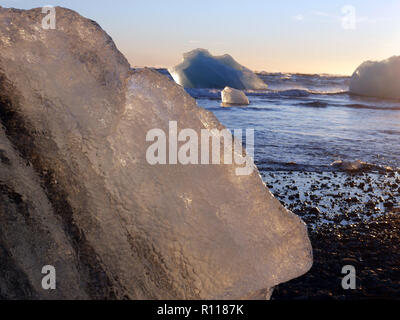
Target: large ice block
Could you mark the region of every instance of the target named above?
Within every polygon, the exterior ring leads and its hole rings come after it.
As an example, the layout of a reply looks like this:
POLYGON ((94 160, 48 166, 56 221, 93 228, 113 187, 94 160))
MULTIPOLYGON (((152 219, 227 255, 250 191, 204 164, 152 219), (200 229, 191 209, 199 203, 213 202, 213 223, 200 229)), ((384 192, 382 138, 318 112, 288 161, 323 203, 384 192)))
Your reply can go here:
POLYGON ((0 268, 0 298, 78 299, 225 299, 269 297, 273 286, 304 274, 312 265, 312 254, 305 224, 276 200, 265 186, 256 169, 250 176, 236 176, 237 165, 151 165, 146 159, 146 134, 155 127, 168 132, 169 122, 176 121, 180 129, 190 128, 199 134, 200 130, 224 129, 213 114, 199 107, 183 88, 159 73, 148 69, 133 71, 124 56, 118 51, 110 37, 95 23, 70 10, 56 7, 56 30, 44 30, 41 25, 43 15, 40 8, 27 11, 0 8, 0 118, 5 130, 0 132, 0 184, 2 188, 0 207, 0 246, 2 262, 0 268), (57 270, 57 291, 41 290, 39 275, 44 264, 55 266, 57 270))

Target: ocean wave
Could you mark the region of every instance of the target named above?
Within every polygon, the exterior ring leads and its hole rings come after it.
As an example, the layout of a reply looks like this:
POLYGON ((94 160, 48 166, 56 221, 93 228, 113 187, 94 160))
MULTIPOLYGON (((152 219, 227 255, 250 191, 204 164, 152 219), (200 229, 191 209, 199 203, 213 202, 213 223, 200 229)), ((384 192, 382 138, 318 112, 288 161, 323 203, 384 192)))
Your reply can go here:
POLYGON ((393 168, 389 166, 382 165, 365 162, 359 160, 351 161, 338 160, 330 164, 324 164, 322 163, 318 165, 314 164, 299 163, 295 162, 275 161, 255 161, 255 162, 260 171, 293 171, 316 172, 346 172, 350 174, 365 173, 365 172, 376 173, 391 173, 400 172, 400 168, 393 168))
MULTIPOLYGON (((304 107, 323 108, 331 107, 342 108, 358 109, 400 111, 400 104, 388 104, 387 101, 378 101, 359 103, 351 102, 343 103, 340 101, 335 100, 319 99, 323 96, 333 96, 346 94, 349 92, 338 91, 340 92, 318 92, 307 90, 292 89, 290 90, 284 90, 280 91, 276 90, 262 91, 244 91, 249 98, 251 103, 255 103, 259 102, 263 99, 270 99, 269 104, 280 99, 292 99, 297 101, 290 103, 296 106, 304 107)), ((185 89, 192 97, 196 99, 221 100, 221 90, 213 89, 185 89)), ((262 110, 266 108, 258 108, 262 110)))
MULTIPOLYGON (((307 97, 313 93, 312 91, 300 89, 290 89, 288 90, 248 90, 244 91, 247 96, 254 97, 274 98, 291 97, 307 97)), ((195 98, 206 98, 212 100, 217 100, 221 99, 221 90, 217 89, 208 89, 204 88, 200 89, 196 88, 186 88, 185 91, 195 98)))
MULTIPOLYGON (((358 102, 359 99, 353 99, 352 96, 355 97, 347 90, 333 90, 335 89, 328 90, 324 89, 322 90, 289 88, 291 89, 274 90, 270 89, 264 90, 244 90, 245 94, 249 97, 252 103, 256 103, 260 101, 260 99, 271 99, 271 101, 282 99, 286 99, 301 100, 295 103, 296 106, 301 106, 318 108, 335 107, 357 109, 382 110, 389 110, 396 111, 400 110, 400 104, 392 100, 388 100, 365 98, 358 102), (347 95, 349 99, 345 98, 342 103, 340 96, 347 95), (332 97, 331 101, 327 100, 327 97, 332 97), (305 102, 303 98, 309 98, 305 102), (337 96, 337 100, 333 98, 337 96)), ((186 92, 196 99, 221 100, 221 89, 199 88, 193 89, 185 88, 186 92)))
POLYGON ((400 135, 400 131, 396 130, 380 130, 382 131, 378 131, 381 133, 391 135, 400 135))
POLYGON ((220 100, 221 98, 221 91, 223 91, 219 89, 195 88, 185 88, 185 91, 191 96, 196 99, 202 98, 206 98, 212 100, 220 100))
MULTIPOLYGON (((348 91, 342 91, 344 90, 336 91, 320 91, 304 89, 286 89, 284 90, 248 90, 244 91, 247 96, 252 97, 277 98, 298 98, 307 97, 313 95, 340 95, 348 93, 348 91)), ((217 100, 221 99, 221 90, 217 89, 213 89, 201 88, 203 89, 195 88, 185 88, 186 92, 196 99, 201 98, 206 98, 212 100, 217 100)))
POLYGON ((376 110, 383 110, 396 111, 400 110, 400 105, 386 105, 382 103, 377 103, 373 105, 368 104, 352 103, 338 103, 327 101, 316 100, 312 100, 312 101, 301 102, 294 104, 297 106, 302 106, 318 108, 334 107, 339 108, 361 109, 376 110))
POLYGON ((392 111, 400 110, 400 105, 388 105, 380 104, 382 105, 375 104, 377 105, 362 104, 358 104, 351 103, 349 104, 343 104, 331 105, 333 106, 350 108, 359 109, 381 110, 394 110, 392 111))
POLYGON ((349 93, 349 91, 347 90, 340 90, 336 91, 312 91, 312 94, 319 95, 348 95, 349 93))
POLYGON ((223 107, 223 109, 220 105, 220 107, 208 107, 207 110, 212 111, 230 111, 228 112, 237 111, 253 111, 260 112, 271 111, 274 109, 270 108, 257 107, 245 106, 235 106, 223 107))
MULTIPOLYGON (((249 95, 263 95, 272 93, 276 94, 280 94, 284 96, 296 96, 310 94, 338 94, 347 93, 349 77, 323 74, 314 74, 310 75, 297 73, 272 73, 262 72, 256 74, 268 85, 273 89, 271 90, 248 90, 244 92, 249 95), (332 90, 332 88, 337 88, 332 90)), ((217 99, 221 91, 220 89, 204 88, 197 88, 195 89, 189 88, 184 89, 192 96, 196 98, 204 98, 217 99)), ((155 70, 171 79, 173 78, 167 69, 159 68, 155 68, 155 70)))
POLYGON ((308 102, 304 102, 297 104, 303 106, 307 106, 317 108, 324 108, 328 106, 328 103, 321 101, 312 101, 308 102))
POLYGON ((389 166, 385 166, 377 164, 370 163, 364 162, 360 160, 351 161, 337 160, 337 161, 332 162, 331 167, 336 168, 343 171, 350 172, 364 172, 369 171, 388 172, 392 172, 399 171, 399 168, 393 168, 389 166))
POLYGON ((286 89, 266 90, 261 91, 249 90, 245 91, 247 95, 261 96, 273 94, 281 96, 292 96, 296 97, 297 96, 322 95, 338 95, 349 94, 348 90, 320 90, 300 88, 284 88, 286 89))

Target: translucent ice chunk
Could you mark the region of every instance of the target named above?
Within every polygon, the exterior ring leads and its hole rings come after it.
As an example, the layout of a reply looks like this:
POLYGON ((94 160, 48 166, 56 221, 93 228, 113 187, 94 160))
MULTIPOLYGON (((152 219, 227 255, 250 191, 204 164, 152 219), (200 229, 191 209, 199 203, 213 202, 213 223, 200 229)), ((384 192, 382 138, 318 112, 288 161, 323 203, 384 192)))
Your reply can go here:
POLYGON ((227 87, 221 92, 222 104, 226 106, 233 105, 249 105, 249 101, 247 97, 244 92, 239 90, 228 87, 227 87))
MULTIPOLYGON (((256 170, 247 176, 236 176, 237 165, 151 165, 146 158, 146 151, 151 144, 146 141, 147 133, 154 128, 168 133, 169 121, 176 121, 180 130, 189 128, 200 137, 201 130, 212 132, 223 127, 212 113, 200 108, 181 86, 157 72, 148 69, 134 71, 108 35, 95 23, 70 10, 56 7, 57 29, 48 31, 37 26, 44 16, 39 8, 27 11, 0 8, 0 119, 5 128, 8 144, 1 164, 0 185, 11 186, 7 163, 14 163, 12 149, 22 160, 12 168, 17 183, 23 184, 24 176, 31 187, 17 186, 13 191, 20 194, 13 206, 20 214, 8 210, 7 204, 13 202, 14 195, 5 197, 5 206, 0 205, 0 217, 9 216, 1 221, 0 247, 10 251, 9 263, 1 265, 8 277, 0 277, 0 288, 8 288, 9 296, 47 298, 49 294, 35 285, 41 274, 37 267, 44 264, 65 266, 58 275, 57 296, 65 298, 86 297, 94 299, 232 299, 247 297, 270 296, 272 287, 306 273, 312 264, 311 247, 305 224, 295 215, 283 207, 268 190, 256 170), (34 218, 24 214, 24 205, 35 199, 34 218), (25 284, 22 291, 17 285, 22 274, 25 284), (28 163, 33 165, 29 170, 21 169, 28 163), (17 237, 19 230, 24 230, 23 236, 17 237), (38 234, 29 235, 29 229, 38 234), (19 271, 11 272, 16 265, 19 271), (71 283, 65 280, 71 275, 71 283)), ((215 142, 223 147, 224 140, 215 142)))

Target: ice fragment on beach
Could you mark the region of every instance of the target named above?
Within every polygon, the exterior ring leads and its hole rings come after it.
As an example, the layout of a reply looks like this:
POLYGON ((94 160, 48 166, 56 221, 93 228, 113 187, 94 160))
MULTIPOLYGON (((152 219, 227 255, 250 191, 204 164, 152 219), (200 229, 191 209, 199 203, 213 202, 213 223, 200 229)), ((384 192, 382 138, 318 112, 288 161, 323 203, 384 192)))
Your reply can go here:
POLYGON ((239 90, 228 87, 226 87, 221 93, 222 102, 223 106, 236 105, 249 105, 249 101, 245 93, 239 90))

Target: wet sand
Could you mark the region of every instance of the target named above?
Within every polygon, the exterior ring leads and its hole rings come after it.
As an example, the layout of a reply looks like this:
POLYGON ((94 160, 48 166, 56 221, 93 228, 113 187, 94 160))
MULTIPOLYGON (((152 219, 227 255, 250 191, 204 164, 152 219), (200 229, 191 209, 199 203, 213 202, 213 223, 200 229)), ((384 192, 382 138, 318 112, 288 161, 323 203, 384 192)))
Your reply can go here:
POLYGON ((278 300, 291 299, 334 299, 341 300, 374 298, 379 299, 400 299, 400 216, 398 206, 400 194, 400 176, 396 173, 359 173, 331 172, 321 173, 299 172, 270 172, 262 176, 277 198, 307 223, 314 252, 314 264, 310 272, 299 278, 278 286, 275 290, 272 299, 278 300), (344 290, 340 284, 344 275, 340 274, 344 265, 355 266, 357 278, 357 290, 344 290))

